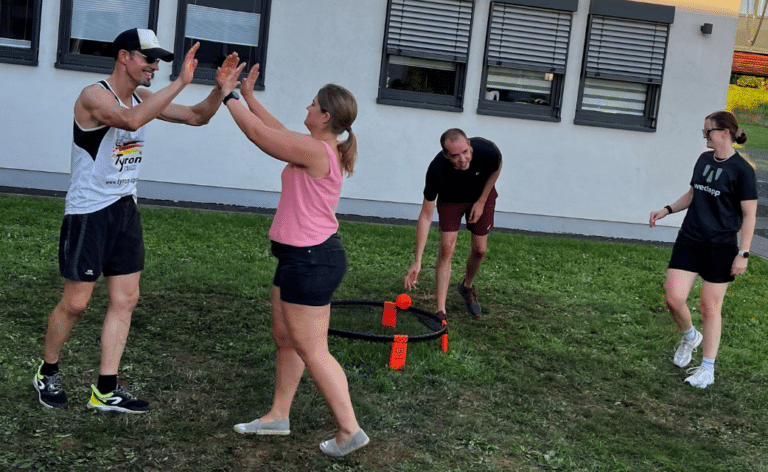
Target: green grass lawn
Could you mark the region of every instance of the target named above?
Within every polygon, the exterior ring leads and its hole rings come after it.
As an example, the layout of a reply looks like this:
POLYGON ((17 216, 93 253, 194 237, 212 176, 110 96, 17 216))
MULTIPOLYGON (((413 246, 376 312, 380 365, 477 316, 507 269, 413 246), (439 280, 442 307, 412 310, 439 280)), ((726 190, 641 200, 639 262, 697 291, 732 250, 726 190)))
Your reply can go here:
MULTIPOLYGON (((334 434, 335 421, 307 375, 296 393, 289 437, 244 437, 232 432, 232 425, 259 417, 270 405, 274 381, 274 349, 270 337, 268 297, 275 263, 269 252, 267 216, 142 207, 147 253, 141 296, 121 367, 121 381, 154 406, 147 415, 106 414, 86 409, 90 385, 97 377, 100 329, 107 302, 103 281, 98 284, 92 303, 65 346, 60 363, 71 407, 64 411, 51 411, 40 406, 30 381, 42 354, 45 323, 61 292, 55 252, 64 204, 59 200, 33 197, 0 196, 0 416, 0 470, 135 471, 666 471, 768 471, 768 449, 763 445, 768 424, 767 262, 751 257, 749 272, 731 285, 725 302, 723 334, 715 384, 703 391, 684 385, 685 371, 672 365, 672 354, 680 335, 666 311, 662 289, 669 247, 491 233, 486 263, 477 282, 485 314, 481 320, 471 319, 454 289, 449 293, 449 352, 441 352, 438 341, 410 344, 404 369, 396 372, 387 367, 391 346, 331 337, 329 346, 346 371, 358 419, 371 438, 371 445, 339 461, 321 455, 317 444, 334 434)), ((344 223, 339 228, 349 255, 349 270, 336 298, 393 300, 402 290, 404 276, 412 258, 415 227, 344 223)), ((433 274, 438 234, 434 231, 428 243, 420 287, 411 294, 415 307, 433 310, 433 274)), ((453 284, 459 281, 468 246, 468 233, 459 237, 453 284)), ((690 306, 698 305, 698 284, 690 306)), ((700 312, 694 307, 694 320, 700 326, 700 312)))
POLYGON ((745 143, 745 149, 768 149, 768 127, 760 125, 750 124, 741 124, 741 125, 748 137, 747 143, 745 143))

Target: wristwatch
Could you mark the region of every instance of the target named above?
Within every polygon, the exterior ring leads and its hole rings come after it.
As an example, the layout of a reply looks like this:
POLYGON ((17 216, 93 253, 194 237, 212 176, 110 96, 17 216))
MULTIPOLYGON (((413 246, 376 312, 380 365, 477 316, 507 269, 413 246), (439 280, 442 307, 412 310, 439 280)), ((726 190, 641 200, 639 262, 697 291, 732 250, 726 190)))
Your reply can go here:
POLYGON ((738 254, 744 258, 746 258, 745 259, 749 257, 749 252, 747 251, 739 251, 738 254))
POLYGON ((232 91, 227 95, 225 96, 222 102, 226 107, 226 105, 228 100, 233 98, 237 100, 241 99, 240 98, 240 96, 236 91, 232 91))

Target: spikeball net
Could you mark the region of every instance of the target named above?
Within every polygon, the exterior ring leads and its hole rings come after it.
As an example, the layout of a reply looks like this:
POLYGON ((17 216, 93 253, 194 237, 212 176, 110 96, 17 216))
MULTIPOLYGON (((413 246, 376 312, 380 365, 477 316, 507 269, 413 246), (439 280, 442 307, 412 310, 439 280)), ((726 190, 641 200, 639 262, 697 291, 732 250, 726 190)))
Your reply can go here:
POLYGON ((408 343, 420 342, 440 339, 442 351, 448 352, 448 328, 446 319, 435 314, 411 306, 411 301, 409 296, 401 293, 396 302, 365 300, 331 300, 332 327, 328 329, 329 335, 372 342, 391 343, 392 347, 389 364, 392 369, 399 370, 405 366, 408 343))

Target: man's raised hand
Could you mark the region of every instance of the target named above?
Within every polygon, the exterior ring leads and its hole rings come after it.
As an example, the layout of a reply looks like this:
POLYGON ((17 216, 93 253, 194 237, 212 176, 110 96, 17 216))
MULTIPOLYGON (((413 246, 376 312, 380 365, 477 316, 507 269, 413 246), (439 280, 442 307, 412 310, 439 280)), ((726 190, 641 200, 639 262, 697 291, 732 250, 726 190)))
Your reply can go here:
POLYGON ((197 66, 198 61, 195 57, 196 51, 200 48, 200 43, 196 42, 190 49, 187 53, 183 62, 181 71, 179 78, 184 86, 185 86, 192 82, 194 76, 194 72, 197 66))

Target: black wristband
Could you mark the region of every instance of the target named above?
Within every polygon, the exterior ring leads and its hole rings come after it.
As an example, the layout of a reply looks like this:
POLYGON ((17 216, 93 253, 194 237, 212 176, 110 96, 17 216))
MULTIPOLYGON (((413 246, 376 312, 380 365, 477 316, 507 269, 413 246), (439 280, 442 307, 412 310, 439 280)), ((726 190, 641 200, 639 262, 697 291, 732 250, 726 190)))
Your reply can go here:
POLYGON ((666 204, 664 208, 668 210, 669 214, 670 214, 674 213, 671 207, 672 206, 667 205, 666 204))
POLYGON ((223 98, 222 103, 226 106, 227 101, 234 98, 234 99, 238 100, 240 99, 240 95, 235 91, 231 91, 230 93, 223 98))

